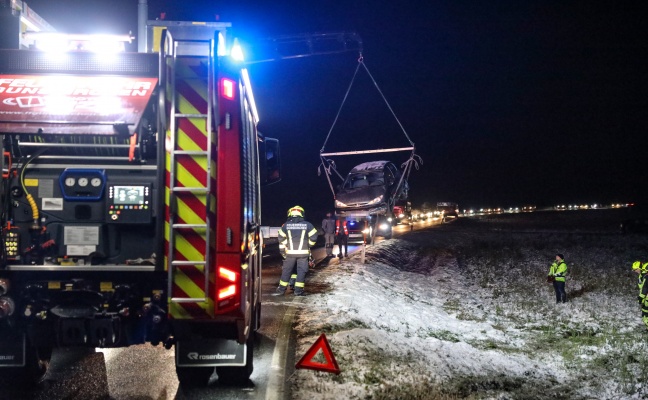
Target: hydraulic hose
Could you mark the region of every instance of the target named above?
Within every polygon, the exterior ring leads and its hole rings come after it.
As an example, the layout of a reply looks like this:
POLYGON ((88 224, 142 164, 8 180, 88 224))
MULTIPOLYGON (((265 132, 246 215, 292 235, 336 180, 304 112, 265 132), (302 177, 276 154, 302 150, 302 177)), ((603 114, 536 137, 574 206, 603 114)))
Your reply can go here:
POLYGON ((28 202, 32 210, 32 215, 34 223, 34 227, 36 228, 40 226, 39 210, 36 202, 33 197, 28 191, 24 180, 24 176, 27 165, 42 153, 41 152, 34 155, 28 160, 23 164, 20 176, 20 183, 22 187, 25 194, 26 199, 28 202))
POLYGON ((38 224, 39 218, 39 212, 37 204, 32 195, 28 193, 26 193, 26 198, 30 206, 31 206, 33 218, 35 224, 38 224))

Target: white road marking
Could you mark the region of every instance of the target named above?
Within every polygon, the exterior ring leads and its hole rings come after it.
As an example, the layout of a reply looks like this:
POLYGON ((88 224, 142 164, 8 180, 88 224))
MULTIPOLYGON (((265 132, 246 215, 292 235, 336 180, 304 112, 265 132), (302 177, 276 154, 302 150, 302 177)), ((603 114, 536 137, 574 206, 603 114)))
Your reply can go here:
POLYGON ((299 307, 298 303, 303 301, 304 297, 294 297, 291 303, 297 303, 288 306, 280 326, 275 347, 272 358, 270 369, 272 373, 268 382, 268 386, 266 390, 266 400, 282 400, 285 396, 286 373, 285 369, 287 361, 287 353, 294 317, 299 307))

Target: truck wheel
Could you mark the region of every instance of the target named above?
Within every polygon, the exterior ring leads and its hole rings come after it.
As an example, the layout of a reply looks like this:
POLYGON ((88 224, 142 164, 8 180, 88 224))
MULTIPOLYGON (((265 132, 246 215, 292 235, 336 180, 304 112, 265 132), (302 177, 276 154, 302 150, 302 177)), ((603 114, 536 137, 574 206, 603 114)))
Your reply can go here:
POLYGON ((176 367, 176 372, 179 382, 181 386, 189 387, 196 386, 207 386, 211 377, 214 372, 214 367, 176 367))
POLYGON ((28 346, 26 354, 27 358, 25 367, 26 377, 31 383, 40 383, 48 370, 52 354, 52 347, 42 347, 28 346))
POLYGON ((253 358, 254 338, 254 334, 251 334, 246 344, 247 349, 246 360, 246 365, 242 367, 216 367, 216 371, 218 376, 218 380, 220 384, 237 386, 242 386, 249 382, 250 377, 253 371, 253 358))
POLYGON ((5 369, 2 377, 3 381, 12 382, 18 385, 28 387, 39 384, 43 379, 49 368, 52 352, 52 348, 44 347, 37 347, 28 345, 25 354, 25 367, 13 367, 5 369))
POLYGON ((254 310, 255 310, 252 317, 252 321, 251 325, 253 330, 253 332, 257 332, 260 327, 261 323, 261 304, 259 301, 256 306, 254 310))

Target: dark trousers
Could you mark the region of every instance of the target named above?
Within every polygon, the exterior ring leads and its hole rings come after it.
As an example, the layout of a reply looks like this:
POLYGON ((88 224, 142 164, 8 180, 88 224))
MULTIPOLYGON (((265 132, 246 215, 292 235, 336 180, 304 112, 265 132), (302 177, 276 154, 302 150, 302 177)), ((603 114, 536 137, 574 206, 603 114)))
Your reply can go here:
POLYGON ((308 256, 302 257, 287 256, 287 258, 283 261, 282 274, 280 280, 280 287, 286 288, 296 267, 297 276, 295 282, 295 292, 303 292, 305 279, 309 268, 308 263, 308 256))
POLYGON ((556 296, 556 303, 565 303, 567 302, 567 298, 565 290, 565 282, 563 281, 554 281, 553 284, 555 290, 556 296))
POLYGON ((346 255, 344 256, 348 255, 348 236, 346 235, 338 235, 337 238, 338 240, 339 256, 346 255), (344 245, 344 254, 342 251, 344 245))

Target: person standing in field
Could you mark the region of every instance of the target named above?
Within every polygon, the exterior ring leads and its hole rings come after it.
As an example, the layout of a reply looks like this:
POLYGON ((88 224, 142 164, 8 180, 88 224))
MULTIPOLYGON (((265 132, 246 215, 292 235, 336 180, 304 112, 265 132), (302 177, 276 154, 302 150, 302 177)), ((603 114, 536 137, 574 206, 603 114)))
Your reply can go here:
POLYGON ((644 263, 639 261, 635 261, 632 266, 632 270, 638 274, 638 282, 637 282, 639 291, 638 300, 641 306, 642 314, 642 320, 648 330, 648 285, 645 285, 647 274, 648 276, 648 262, 644 263))
POLYGON ((567 298, 565 288, 565 278, 567 273, 568 267, 564 260, 563 254, 557 253, 555 259, 550 268, 548 276, 548 280, 553 282, 553 284, 556 296, 556 303, 558 304, 567 302, 567 298))

